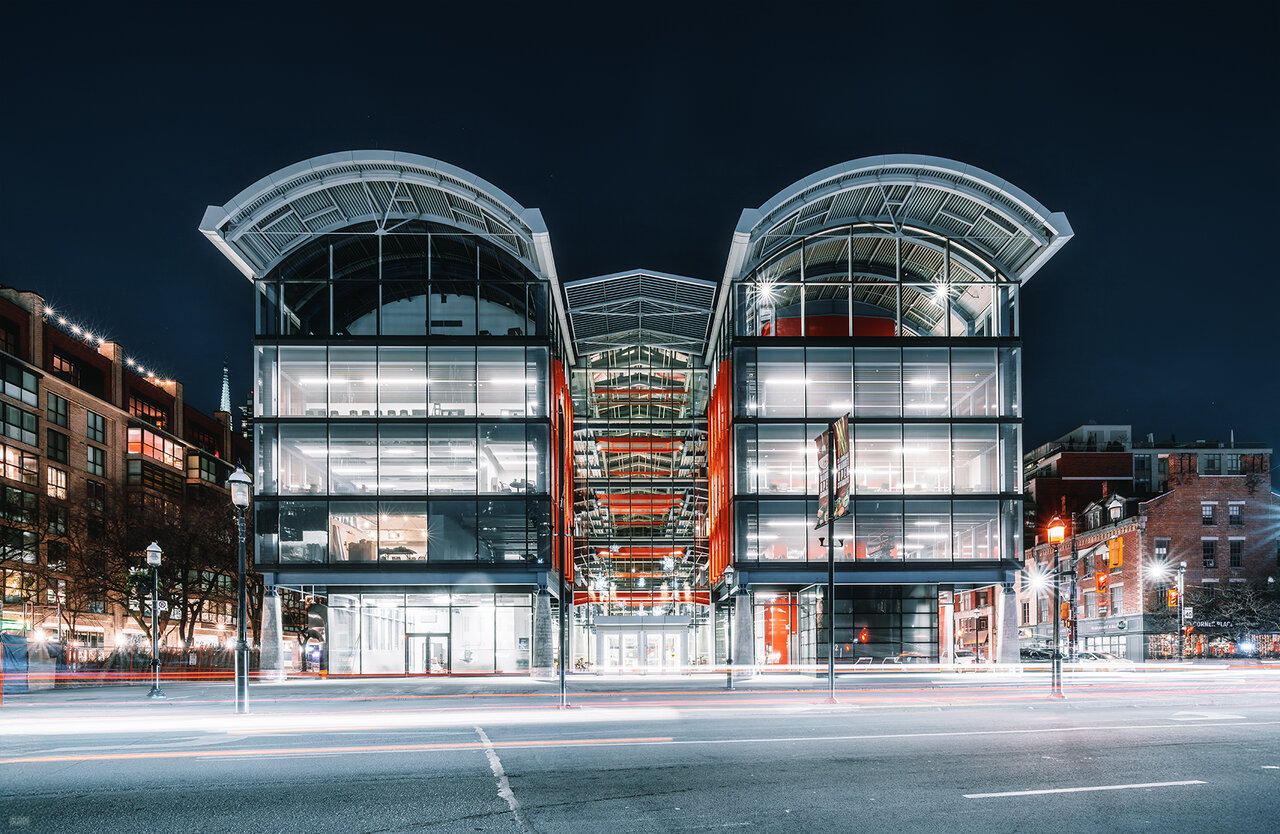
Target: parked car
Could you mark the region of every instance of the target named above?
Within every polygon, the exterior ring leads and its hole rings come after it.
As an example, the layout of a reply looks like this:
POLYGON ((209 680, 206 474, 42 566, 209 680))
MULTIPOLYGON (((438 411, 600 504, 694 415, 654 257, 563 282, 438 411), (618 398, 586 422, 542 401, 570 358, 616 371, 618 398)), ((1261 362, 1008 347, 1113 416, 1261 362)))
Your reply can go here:
POLYGON ((977 657, 975 651, 964 649, 960 649, 955 652, 953 662, 956 665, 975 665, 977 662, 977 657))

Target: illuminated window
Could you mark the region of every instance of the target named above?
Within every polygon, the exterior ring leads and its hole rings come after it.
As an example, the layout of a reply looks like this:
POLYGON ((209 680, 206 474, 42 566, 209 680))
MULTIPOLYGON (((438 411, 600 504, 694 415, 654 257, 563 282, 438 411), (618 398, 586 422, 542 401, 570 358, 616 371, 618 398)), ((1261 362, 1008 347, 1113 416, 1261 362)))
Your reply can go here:
POLYGON ((66 428, 68 425, 68 405, 67 400, 56 394, 49 392, 47 394, 47 420, 51 423, 66 428))
POLYGON ((86 434, 89 440, 100 443, 106 443, 106 422, 103 416, 93 412, 87 412, 86 429, 86 434))
POLYGON ((191 428, 189 439, 194 446, 212 455, 218 455, 218 440, 212 433, 198 428, 191 428))
POLYGON ((47 493, 49 497, 59 499, 66 499, 67 495, 67 472, 51 466, 47 467, 47 493))
POLYGON ((137 394, 130 392, 127 409, 129 413, 161 429, 167 429, 168 417, 167 411, 155 403, 137 394))
POLYGON ((1243 524, 1242 514, 1243 504, 1229 504, 1228 508, 1229 524, 1233 526, 1239 526, 1243 524))
POLYGON ((52 461, 67 464, 69 460, 69 440, 68 436, 55 430, 49 429, 47 433, 46 456, 52 461))
POLYGON ((1216 524, 1216 504, 1206 503, 1202 505, 1202 525, 1209 526, 1216 524))
POLYGON ((3 476, 11 480, 19 481, 32 486, 38 485, 38 457, 16 447, 0 444, 0 454, 3 458, 3 476))
POLYGON ((148 430, 139 428, 128 428, 128 454, 141 454, 176 468, 182 468, 182 448, 180 444, 148 430))
POLYGON ((1170 539, 1166 538, 1155 538, 1154 555, 1159 559, 1168 559, 1170 539))

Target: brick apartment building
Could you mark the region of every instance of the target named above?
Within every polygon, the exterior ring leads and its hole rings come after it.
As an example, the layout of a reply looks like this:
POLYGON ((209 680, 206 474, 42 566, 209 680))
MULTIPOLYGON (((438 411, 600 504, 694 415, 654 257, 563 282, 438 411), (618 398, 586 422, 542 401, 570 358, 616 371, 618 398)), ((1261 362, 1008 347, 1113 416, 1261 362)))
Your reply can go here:
MULTIPOLYGON (((1056 513, 1073 522, 1060 549, 1063 570, 1071 571, 1061 584, 1065 613, 1063 640, 1069 641, 1074 631, 1076 648, 1110 652, 1133 660, 1178 657, 1176 607, 1170 608, 1169 589, 1176 588, 1178 569, 1185 561, 1184 602, 1208 603, 1244 584, 1264 591, 1280 578, 1280 497, 1271 489, 1270 449, 1200 441, 1158 443, 1148 440, 1108 454, 1133 458, 1132 480, 1101 475, 1120 471, 1113 461, 1092 459, 1093 475, 1081 475, 1088 467, 1070 459, 1074 450, 1061 449, 1056 471, 1044 465, 1047 458, 1028 456, 1029 484, 1040 478, 1038 494, 1055 496, 1036 508, 1037 535, 1027 548, 1025 578, 1052 571, 1052 546, 1044 542, 1044 522, 1056 513), (1068 489, 1053 481, 1066 471, 1079 480, 1068 489), (1098 494, 1081 504, 1088 491, 1079 484, 1086 477, 1098 494), (1129 495, 1115 490, 1117 484, 1133 490, 1129 495)), ((1035 590, 1032 582, 1023 581, 1018 591, 1019 633, 1023 647, 1050 645, 1052 629, 1051 590, 1035 590)), ((1193 611, 1184 623, 1191 629, 1186 646, 1188 656, 1235 653, 1230 624, 1209 620, 1193 611)), ((1258 654, 1275 654, 1280 648, 1275 634, 1258 635, 1258 654)), ((1078 454, 1097 455, 1101 453, 1079 448, 1078 454)))
MULTIPOLYGON (((3 631, 28 633, 29 637, 55 639, 60 635, 68 646, 91 653, 145 640, 143 630, 117 595, 74 587, 78 579, 65 568, 78 529, 91 538, 99 532, 109 512, 125 518, 139 508, 176 516, 178 506, 195 495, 228 502, 224 484, 235 463, 251 459, 251 443, 232 430, 230 413, 204 414, 185 402, 181 383, 151 376, 117 344, 92 335, 49 309, 39 294, 0 288, 0 363, 4 385, 0 393, 0 451, 4 464, 0 479, 3 503, 0 507, 0 585, 3 589, 3 631)), ((234 607, 218 599, 202 607, 193 631, 196 643, 212 643, 231 633, 234 607)), ((176 634, 166 633, 163 639, 176 645, 176 634)))

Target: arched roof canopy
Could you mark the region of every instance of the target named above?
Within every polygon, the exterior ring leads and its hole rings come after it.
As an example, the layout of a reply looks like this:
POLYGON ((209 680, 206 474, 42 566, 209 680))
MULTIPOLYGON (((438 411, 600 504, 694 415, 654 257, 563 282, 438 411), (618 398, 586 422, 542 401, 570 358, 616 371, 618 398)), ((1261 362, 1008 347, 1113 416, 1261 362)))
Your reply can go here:
POLYGON ((517 257, 536 274, 555 281, 556 273, 546 226, 538 209, 525 209, 498 188, 469 172, 439 160, 410 153, 365 150, 334 153, 298 162, 259 180, 223 206, 209 206, 200 225, 201 232, 248 278, 262 277, 298 247, 320 235, 368 224, 372 234, 390 234, 403 223, 416 220, 440 224, 485 237, 517 257))
POLYGON ((716 287, 716 282, 648 270, 631 270, 612 274, 566 282, 565 289, 575 349, 580 355, 641 344, 699 355, 705 352, 716 287))
POLYGON ((868 157, 834 165, 788 186, 757 209, 744 209, 732 241, 713 329, 719 326, 730 283, 769 263, 768 270, 782 269, 775 258, 788 250, 831 248, 832 261, 844 260, 854 268, 881 274, 894 263, 893 248, 900 243, 920 265, 919 275, 928 275, 928 263, 942 261, 944 250, 970 274, 1024 283, 1074 234, 1064 213, 1050 211, 1021 189, 983 170, 941 157, 902 154, 868 157))

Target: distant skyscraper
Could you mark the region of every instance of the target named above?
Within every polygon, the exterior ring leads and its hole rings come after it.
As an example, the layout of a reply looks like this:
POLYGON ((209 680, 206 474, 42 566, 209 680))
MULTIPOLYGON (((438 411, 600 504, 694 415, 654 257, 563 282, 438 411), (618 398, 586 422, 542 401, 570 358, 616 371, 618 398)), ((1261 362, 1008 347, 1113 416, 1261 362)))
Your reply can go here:
POLYGON ((229 381, 229 362, 228 358, 224 356, 224 368, 223 372, 219 411, 231 413, 231 405, 229 381))

